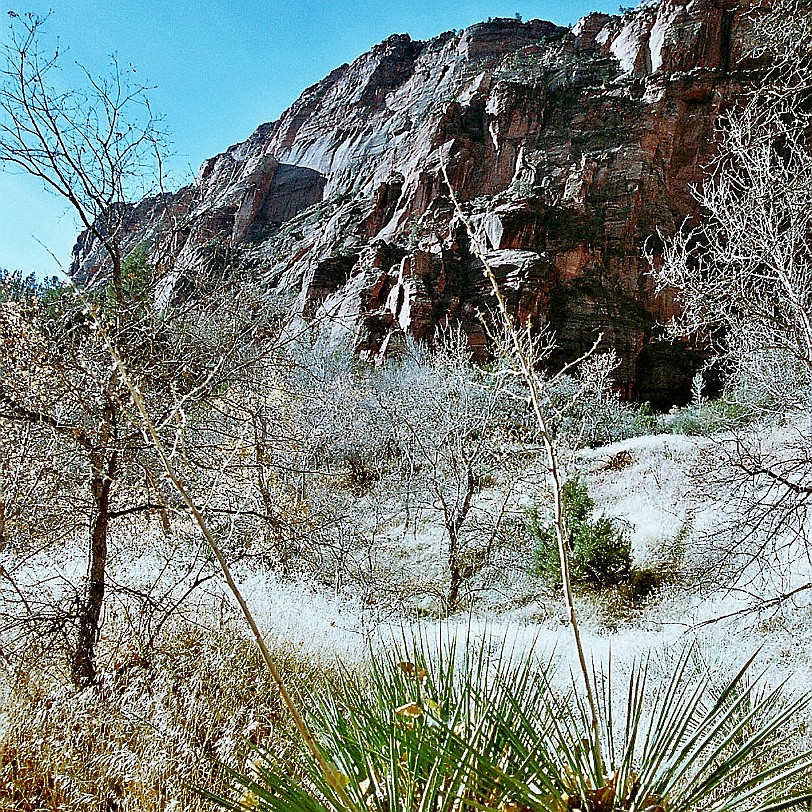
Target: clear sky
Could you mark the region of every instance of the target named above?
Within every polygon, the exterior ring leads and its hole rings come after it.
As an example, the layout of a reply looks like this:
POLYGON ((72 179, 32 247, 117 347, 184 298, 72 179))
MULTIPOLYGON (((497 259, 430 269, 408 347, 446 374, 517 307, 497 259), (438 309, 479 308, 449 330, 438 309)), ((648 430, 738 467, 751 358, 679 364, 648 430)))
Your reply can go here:
MULTIPOLYGON (((133 63, 141 80, 155 87, 149 95, 172 139, 174 155, 168 160, 174 186, 190 180, 203 160, 246 138, 260 123, 276 119, 304 89, 344 62, 349 62, 392 33, 408 33, 415 39, 427 39, 451 28, 459 29, 491 17, 522 15, 523 19, 542 18, 569 25, 590 11, 618 12, 617 0, 405 0, 396 3, 385 0, 220 0, 68 0, 39 4, 6 0, 5 10, 20 13, 54 11, 47 25, 49 35, 58 36, 61 49, 68 48, 67 56, 95 72, 102 70, 114 52, 121 63, 133 63)), ((51 253, 66 267, 78 228, 72 215, 61 202, 43 191, 32 178, 0 172, 0 266, 45 275, 57 274, 59 266, 51 253)), ((5 43, 8 31, 4 26, 0 35, 5 43)))

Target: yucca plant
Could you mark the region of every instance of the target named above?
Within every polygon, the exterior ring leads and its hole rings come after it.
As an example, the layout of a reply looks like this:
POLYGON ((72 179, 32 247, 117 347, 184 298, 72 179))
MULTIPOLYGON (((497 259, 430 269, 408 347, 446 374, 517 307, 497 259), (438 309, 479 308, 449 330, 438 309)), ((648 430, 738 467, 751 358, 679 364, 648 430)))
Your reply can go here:
POLYGON ((519 655, 486 639, 468 642, 463 651, 449 643, 429 657, 424 639, 373 656, 367 675, 344 674, 337 694, 310 698, 310 725, 327 762, 336 766, 344 798, 335 793, 335 775, 326 780, 320 764, 303 749, 300 771, 276 762, 272 753, 255 748, 252 774, 233 774, 243 793, 239 800, 214 799, 226 808, 295 812, 448 812, 471 809, 511 812, 615 812, 680 812, 694 810, 766 812, 810 803, 812 752, 796 744, 810 695, 787 698, 782 686, 767 688, 763 674, 754 676, 752 659, 718 688, 710 672, 696 667, 690 646, 679 655, 668 678, 654 682, 647 663, 634 668, 619 691, 610 672, 594 674, 594 694, 599 698, 600 740, 593 742, 591 710, 575 684, 560 685, 551 662, 539 663, 532 651, 519 655))
POLYGON ((716 686, 711 670, 692 667, 695 650, 689 646, 678 656, 668 677, 656 682, 651 679, 649 664, 635 665, 624 686, 613 685, 612 673, 595 675, 594 689, 599 701, 601 736, 594 746, 589 738, 590 713, 576 690, 559 699, 548 682, 542 685, 543 702, 522 705, 520 723, 512 729, 511 746, 533 767, 516 783, 522 790, 516 797, 521 809, 580 809, 601 812, 620 810, 655 812, 754 810, 775 810, 806 804, 812 799, 812 752, 798 742, 811 695, 786 697, 783 685, 768 688, 764 673, 753 675, 753 657, 733 677, 716 686))
POLYGON ((300 775, 292 775, 291 765, 279 764, 272 753, 254 747, 252 775, 232 773, 243 792, 240 801, 212 798, 226 808, 290 811, 407 810, 415 812, 450 812, 464 805, 485 808, 505 795, 500 783, 521 765, 499 761, 501 751, 508 758, 513 754, 505 721, 520 718, 515 709, 514 693, 507 693, 507 685, 527 695, 536 679, 531 658, 517 659, 502 645, 465 646, 460 652, 454 641, 439 647, 437 656, 431 657, 423 638, 371 655, 368 673, 343 672, 337 692, 308 698, 308 722, 324 752, 325 760, 337 767, 344 798, 335 793, 335 775, 326 780, 320 764, 303 750, 300 775), (484 714, 483 697, 504 713, 484 714))

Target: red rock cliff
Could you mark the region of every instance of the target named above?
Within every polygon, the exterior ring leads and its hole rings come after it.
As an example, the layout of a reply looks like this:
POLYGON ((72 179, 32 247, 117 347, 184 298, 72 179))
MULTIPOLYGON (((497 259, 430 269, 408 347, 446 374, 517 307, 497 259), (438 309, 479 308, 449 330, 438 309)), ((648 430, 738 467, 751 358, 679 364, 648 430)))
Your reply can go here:
MULTIPOLYGON (((623 361, 617 378, 626 395, 665 406, 686 396, 697 358, 687 347, 657 342, 657 322, 671 315, 673 302, 654 297, 641 247, 660 230, 670 232, 695 210, 690 191, 713 153, 718 117, 752 79, 752 66, 745 60, 748 26, 744 6, 707 0, 663 0, 617 17, 593 13, 568 31, 547 22, 498 19, 419 43, 404 35, 393 36, 307 90, 278 121, 260 126, 246 141, 205 162, 194 185, 172 197, 172 212, 184 211, 168 251, 174 273, 191 276, 215 262, 225 246, 266 280, 271 290, 297 293, 300 308, 309 316, 326 315, 324 331, 336 337, 349 334, 358 351, 371 359, 396 350, 406 332, 430 341, 437 326, 460 320, 475 351, 485 353, 479 311, 489 301, 481 270, 450 203, 440 167, 445 163, 454 188, 487 236, 489 257, 522 319, 553 325, 563 358, 589 347, 599 330, 623 361)), ((132 242, 147 241, 166 259, 166 245, 155 237, 168 227, 152 200, 133 208, 132 242)), ((75 270, 93 263, 94 247, 85 240, 76 245, 75 270)))

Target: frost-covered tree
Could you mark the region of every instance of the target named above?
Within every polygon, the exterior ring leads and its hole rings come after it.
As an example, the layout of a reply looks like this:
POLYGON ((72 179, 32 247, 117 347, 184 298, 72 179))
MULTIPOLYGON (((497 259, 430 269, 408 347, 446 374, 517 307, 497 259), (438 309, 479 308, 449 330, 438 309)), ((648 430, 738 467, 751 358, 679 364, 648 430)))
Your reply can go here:
POLYGON ((377 368, 357 359, 350 350, 312 346, 303 331, 286 345, 284 361, 255 367, 250 377, 219 399, 212 436, 234 434, 233 453, 224 472, 232 486, 211 495, 206 510, 240 513, 241 533, 265 538, 256 548, 265 563, 291 575, 303 574, 337 590, 359 594, 365 602, 385 609, 421 595, 451 612, 462 601, 469 578, 514 554, 504 546, 519 524, 518 494, 528 458, 519 454, 526 415, 525 397, 516 397, 509 377, 474 365, 464 341, 455 332, 441 337, 433 349, 408 341, 406 354, 377 368))
POLYGON ((790 574, 801 556, 809 555, 812 468, 812 292, 812 121, 809 102, 812 97, 812 11, 807 3, 787 0, 753 10, 760 52, 773 66, 762 81, 720 124, 718 154, 704 183, 694 192, 701 207, 700 219, 666 241, 662 263, 653 262, 653 272, 660 290, 673 289, 683 312, 670 327, 675 335, 702 334, 715 345, 726 379, 726 397, 757 420, 731 438, 718 438, 701 473, 716 495, 725 493, 732 506, 710 546, 706 572, 715 584, 721 576, 729 586, 751 590, 754 608, 792 596, 799 587, 790 574), (784 428, 767 425, 764 419, 789 422, 784 428), (765 593, 764 575, 776 593, 765 593))
MULTIPOLYGON (((83 686, 95 680, 95 653, 106 581, 108 530, 117 510, 111 503, 113 485, 129 462, 127 449, 140 444, 140 432, 124 420, 127 398, 104 350, 107 338, 121 345, 144 371, 153 331, 144 320, 144 278, 127 279, 123 241, 127 209, 126 194, 144 192, 144 181, 160 186, 162 137, 142 85, 133 81, 132 69, 122 69, 115 59, 108 74, 97 76, 82 70, 83 86, 65 87, 60 83, 65 51, 43 45, 43 18, 9 12, 9 29, 0 60, 0 167, 21 170, 67 202, 83 225, 103 247, 110 284, 95 302, 77 300, 68 292, 50 291, 48 303, 4 302, 0 316, 3 344, 0 360, 0 414, 4 425, 3 440, 13 440, 22 430, 27 452, 49 448, 69 449, 87 470, 89 561, 85 587, 76 598, 72 667, 75 682, 83 686), (106 339, 97 329, 103 322, 106 339), (87 308, 99 309, 93 317, 87 308)), ((74 466, 54 461, 33 477, 31 487, 18 492, 30 499, 42 483, 77 479, 74 466)), ((72 487, 56 489, 55 495, 76 492, 72 487)), ((156 366, 154 378, 164 371, 156 366)))
MULTIPOLYGON (((117 531, 119 545, 128 524, 152 517, 156 531, 170 537, 177 505, 166 483, 151 445, 145 438, 124 379, 111 358, 111 351, 126 362, 131 381, 136 381, 165 442, 190 476, 202 438, 192 430, 199 416, 244 369, 269 348, 251 341, 257 326, 256 309, 235 286, 222 296, 209 295, 175 303, 158 314, 149 305, 151 285, 147 265, 141 265, 140 287, 125 286, 125 301, 118 303, 112 284, 96 292, 48 288, 39 297, 0 302, 0 490, 3 504, 4 591, 12 600, 4 605, 5 622, 18 621, 39 635, 48 629, 63 639, 76 685, 90 685, 96 678, 96 651, 107 590, 112 538, 117 531), (54 606, 47 598, 48 589, 26 577, 21 584, 14 580, 15 571, 26 572, 37 555, 60 583, 55 594, 63 596, 54 606), (87 556, 86 577, 54 571, 53 563, 77 542, 87 556)), ((136 266, 125 261, 122 267, 136 272, 136 266)), ((167 570, 162 585, 168 587, 167 570)))
POLYGON ((701 207, 700 220, 666 241, 662 262, 655 262, 653 271, 659 290, 674 289, 682 312, 671 326, 673 334, 701 334, 715 342, 727 371, 729 395, 752 407, 782 410, 808 404, 812 385, 812 152, 809 105, 812 77, 807 45, 812 41, 812 12, 802 3, 783 3, 767 16, 757 8, 759 28, 766 34, 759 40, 777 63, 760 86, 722 121, 717 156, 704 183, 694 192, 701 207))
POLYGON ((522 480, 517 451, 526 429, 526 405, 509 378, 495 370, 484 370, 473 365, 464 335, 453 330, 441 336, 433 351, 416 347, 380 384, 378 395, 383 424, 387 424, 397 451, 405 505, 414 514, 432 517, 443 529, 447 578, 443 599, 447 612, 457 610, 465 582, 489 563, 504 540, 522 480))

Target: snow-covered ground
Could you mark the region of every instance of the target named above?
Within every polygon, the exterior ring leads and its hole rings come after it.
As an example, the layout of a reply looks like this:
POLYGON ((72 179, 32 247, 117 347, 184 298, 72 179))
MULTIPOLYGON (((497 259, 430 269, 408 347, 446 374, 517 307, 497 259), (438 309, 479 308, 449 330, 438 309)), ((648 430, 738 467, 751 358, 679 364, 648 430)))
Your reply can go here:
MULTIPOLYGON (((558 597, 526 573, 507 569, 498 590, 483 590, 471 609, 446 620, 416 619, 412 600, 409 615, 386 611, 348 589, 330 589, 315 580, 295 580, 255 566, 237 568, 241 588, 271 640, 313 659, 359 662, 374 642, 398 637, 416 625, 425 634, 486 635, 520 647, 532 644, 565 660, 572 656, 571 635, 558 597)), ((747 574, 747 590, 736 591, 736 582, 722 581, 698 590, 693 583, 670 584, 648 602, 606 622, 606 614, 590 596, 578 599, 588 654, 599 664, 611 656, 620 667, 651 652, 670 652, 694 640, 709 662, 731 663, 743 660, 759 647, 762 659, 799 685, 812 684, 812 589, 801 591, 791 599, 753 612, 754 595, 767 599, 812 580, 812 569, 806 549, 794 549, 792 572, 747 574)), ((631 538, 636 566, 657 566, 668 559, 688 573, 707 563, 709 538, 730 519, 729 493, 710 487, 719 440, 663 434, 636 438, 579 453, 574 466, 586 479, 597 510, 622 522, 631 538)), ((153 595, 183 591, 201 573, 202 557, 179 573, 170 589, 164 576, 175 555, 157 530, 154 535, 116 542, 110 580, 153 595)), ((438 581, 446 556, 442 532, 430 523, 399 536, 396 525, 380 536, 376 568, 382 588, 397 594, 398 580, 419 572, 427 583, 438 581)), ((14 571, 19 585, 45 581, 54 592, 80 580, 84 564, 80 548, 58 561, 43 556, 14 571)), ((212 613, 231 600, 215 577, 194 592, 185 614, 212 613)), ((765 441, 776 454, 797 436, 792 423, 765 433, 765 441)), ((108 618, 125 613, 118 598, 107 606, 108 618)))
MULTIPOLYGON (((615 664, 627 663, 651 653, 661 657, 693 641, 709 664, 718 667, 740 663, 759 648, 761 660, 799 687, 812 686, 812 589, 777 604, 754 609, 754 595, 768 601, 788 586, 812 582, 812 570, 805 550, 796 545, 791 573, 744 573, 749 588, 737 592, 735 582, 725 581, 699 589, 690 583, 670 585, 643 606, 608 625, 590 598, 579 599, 587 651, 599 663, 611 656, 615 664)), ((576 466, 587 480, 598 510, 623 522, 631 536, 636 565, 655 565, 672 556, 686 572, 707 564, 707 540, 730 525, 729 494, 714 482, 720 445, 730 437, 711 439, 673 435, 656 435, 636 438, 580 453, 576 466)), ((405 621, 390 617, 380 620, 359 602, 257 573, 244 584, 265 625, 277 639, 294 641, 297 647, 353 659, 362 656, 370 638, 400 637, 405 621)), ((546 593, 535 600, 528 593, 532 586, 525 577, 514 585, 516 594, 507 596, 502 608, 493 600, 449 620, 420 622, 424 633, 480 635, 509 640, 518 647, 531 644, 569 660, 572 655, 571 637, 562 608, 546 593)), ((772 448, 778 451, 795 439, 797 426, 791 423, 767 433, 772 448)), ((427 559, 441 555, 429 542, 440 543, 429 534, 415 548, 414 566, 427 567, 427 559)))

